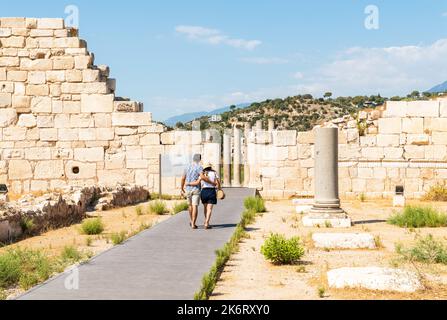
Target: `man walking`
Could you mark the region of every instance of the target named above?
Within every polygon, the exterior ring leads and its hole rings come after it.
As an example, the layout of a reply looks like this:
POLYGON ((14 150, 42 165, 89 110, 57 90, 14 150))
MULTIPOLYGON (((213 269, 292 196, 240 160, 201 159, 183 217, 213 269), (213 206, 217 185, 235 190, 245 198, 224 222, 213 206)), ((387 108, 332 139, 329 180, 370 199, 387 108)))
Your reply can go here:
POLYGON ((200 163, 201 161, 201 154, 195 154, 193 158, 193 162, 188 167, 185 171, 182 177, 181 186, 182 193, 186 195, 189 205, 189 211, 191 222, 191 226, 193 229, 197 229, 196 220, 197 222, 198 209, 200 202, 200 194, 201 190, 200 188, 200 184, 195 186, 190 186, 189 184, 199 180, 203 172, 203 168, 200 163))

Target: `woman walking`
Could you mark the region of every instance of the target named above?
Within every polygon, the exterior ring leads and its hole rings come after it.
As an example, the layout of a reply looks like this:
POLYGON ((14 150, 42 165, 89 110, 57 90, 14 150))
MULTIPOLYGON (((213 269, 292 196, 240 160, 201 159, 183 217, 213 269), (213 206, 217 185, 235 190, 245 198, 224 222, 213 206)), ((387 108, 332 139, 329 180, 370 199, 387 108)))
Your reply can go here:
POLYGON ((205 220, 205 226, 204 224, 205 229, 211 229, 210 221, 211 219, 213 208, 217 203, 217 190, 221 188, 221 183, 218 175, 216 171, 212 167, 212 163, 205 166, 203 173, 205 177, 206 177, 208 181, 202 179, 201 184, 201 200, 204 206, 205 220))

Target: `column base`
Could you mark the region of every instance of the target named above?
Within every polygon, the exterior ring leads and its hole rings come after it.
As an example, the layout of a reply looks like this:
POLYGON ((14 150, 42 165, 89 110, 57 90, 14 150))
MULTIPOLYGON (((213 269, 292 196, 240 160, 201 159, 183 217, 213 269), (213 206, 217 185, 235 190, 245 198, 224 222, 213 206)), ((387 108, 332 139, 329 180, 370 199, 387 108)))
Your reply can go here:
POLYGON ((314 207, 310 210, 309 214, 302 218, 302 222, 305 227, 336 228, 348 228, 352 227, 352 220, 348 216, 344 210, 340 208, 337 209, 319 208, 314 207))

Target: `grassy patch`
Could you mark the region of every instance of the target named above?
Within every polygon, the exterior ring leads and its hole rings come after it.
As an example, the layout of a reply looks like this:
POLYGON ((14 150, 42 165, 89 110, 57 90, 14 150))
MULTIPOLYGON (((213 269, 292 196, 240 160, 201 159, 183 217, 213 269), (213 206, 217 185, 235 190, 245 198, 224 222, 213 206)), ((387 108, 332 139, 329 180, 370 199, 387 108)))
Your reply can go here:
POLYGON ((154 201, 148 205, 148 212, 152 214, 162 215, 170 212, 169 211, 166 206, 165 202, 159 200, 155 200, 157 201, 154 201))
POLYGON ((423 198, 424 201, 431 201, 446 202, 447 200, 447 187, 443 185, 437 185, 432 187, 431 187, 429 191, 427 192, 423 198))
MULTIPOLYGON (((266 211, 262 200, 262 206, 257 205, 253 207, 250 205, 255 202, 249 199, 254 199, 253 197, 245 199, 245 203, 249 203, 247 210, 243 212, 240 223, 238 224, 232 237, 228 243, 226 243, 222 249, 216 251, 216 260, 210 271, 203 277, 201 289, 194 295, 194 300, 208 300, 215 288, 215 286, 226 264, 232 255, 239 250, 239 243, 247 234, 245 229, 247 225, 252 224, 258 214, 266 211)), ((255 200, 256 202, 260 200, 255 200)))
POLYGON ((82 253, 78 251, 75 247, 71 246, 65 246, 61 254, 61 257, 62 261, 69 263, 75 263, 80 261, 84 258, 83 257, 82 253))
POLYGON ((27 235, 31 235, 35 227, 34 221, 32 218, 28 217, 23 217, 20 222, 20 224, 23 234, 27 235))
POLYGON ((113 233, 110 238, 111 238, 111 240, 114 245, 118 245, 123 243, 127 238, 127 233, 123 231, 119 233, 113 233))
POLYGON ((177 214, 181 212, 186 211, 188 210, 189 206, 188 202, 184 201, 185 202, 180 202, 175 204, 173 208, 173 214, 177 214))
POLYGON ((143 207, 141 206, 137 206, 135 209, 136 215, 139 216, 143 215, 143 207))
POLYGON ((410 248, 404 248, 401 244, 396 245, 396 251, 404 260, 409 261, 413 261, 425 263, 430 264, 443 264, 447 265, 447 247, 445 243, 439 240, 436 240, 431 234, 418 240, 414 246, 410 248))
POLYGON ((49 258, 44 255, 41 251, 25 249, 13 249, 0 256, 0 289, 5 289, 9 287, 19 285, 22 289, 27 290, 41 282, 47 280, 53 272, 53 267, 49 258))
POLYGON ((244 204, 245 208, 248 210, 253 210, 258 213, 262 213, 267 211, 266 210, 265 203, 263 199, 259 197, 249 197, 245 199, 244 204))
POLYGON ((267 260, 271 261, 274 264, 278 265, 293 264, 298 262, 304 254, 305 252, 303 245, 298 237, 294 237, 290 239, 286 239, 283 235, 276 234, 272 234, 265 242, 261 248, 261 252, 267 260))
POLYGON ((447 226, 447 215, 433 208, 429 207, 411 206, 407 206, 402 212, 394 214, 388 221, 389 224, 396 225, 400 227, 409 228, 419 228, 428 227, 432 228, 437 227, 443 227, 447 226))
POLYGON ((104 225, 101 219, 99 218, 95 218, 93 219, 88 219, 84 220, 81 226, 81 230, 83 234, 88 235, 96 235, 101 234, 104 230, 104 225))

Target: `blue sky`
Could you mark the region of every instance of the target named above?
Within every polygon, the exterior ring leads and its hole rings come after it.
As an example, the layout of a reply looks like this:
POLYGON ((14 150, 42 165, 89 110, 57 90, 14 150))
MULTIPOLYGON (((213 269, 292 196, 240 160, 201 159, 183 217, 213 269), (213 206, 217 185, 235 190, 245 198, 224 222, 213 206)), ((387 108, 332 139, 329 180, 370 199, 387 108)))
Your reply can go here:
POLYGON ((308 1, 286 0, 224 0, 104 1, 85 1, 23 0, 2 5, 1 16, 65 17, 65 5, 76 5, 79 9, 81 38, 88 40, 89 50, 95 53, 96 63, 111 66, 112 76, 117 79, 117 94, 144 102, 146 111, 152 111, 156 120, 163 120, 172 115, 201 110, 209 110, 227 105, 307 93, 318 95, 330 90, 336 95, 382 94, 387 96, 404 94, 414 89, 425 90, 447 79, 447 1, 431 0, 410 1, 342 0, 337 1, 319 0, 308 1), (376 5, 379 11, 379 30, 365 29, 365 8, 369 5, 376 5))

